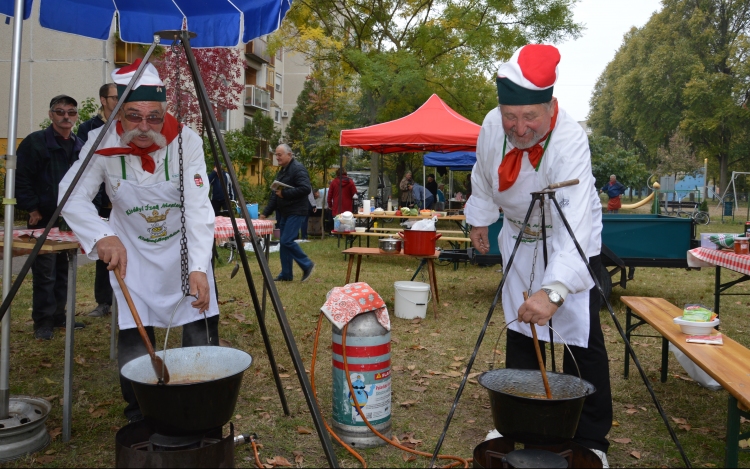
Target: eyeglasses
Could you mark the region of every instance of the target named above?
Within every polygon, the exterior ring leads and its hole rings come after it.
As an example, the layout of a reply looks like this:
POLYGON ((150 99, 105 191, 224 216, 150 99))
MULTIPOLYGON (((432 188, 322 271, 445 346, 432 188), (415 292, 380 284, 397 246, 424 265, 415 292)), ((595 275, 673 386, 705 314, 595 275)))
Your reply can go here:
POLYGON ((63 109, 54 109, 50 111, 61 117, 66 115, 66 112, 69 117, 72 117, 77 116, 78 112, 76 109, 65 110, 63 109))
POLYGON ((139 115, 135 114, 125 114, 125 119, 130 122, 139 124, 145 120, 148 124, 153 125, 157 125, 163 123, 164 117, 155 116, 151 116, 143 117, 139 115))

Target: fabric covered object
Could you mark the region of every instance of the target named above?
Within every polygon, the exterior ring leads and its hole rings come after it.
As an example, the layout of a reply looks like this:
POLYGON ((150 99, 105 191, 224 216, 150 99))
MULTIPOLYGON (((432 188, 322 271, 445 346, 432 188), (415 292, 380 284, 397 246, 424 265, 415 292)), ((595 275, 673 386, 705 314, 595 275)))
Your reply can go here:
POLYGON ((734 238, 738 235, 728 234, 718 234, 709 236, 709 240, 715 244, 720 247, 729 248, 733 248, 734 244, 734 238))
POLYGON ((369 312, 374 312, 378 321, 386 330, 390 331, 390 321, 386 305, 380 295, 365 282, 357 282, 334 288, 328 292, 326 302, 320 309, 337 328, 341 329, 357 315, 369 312))

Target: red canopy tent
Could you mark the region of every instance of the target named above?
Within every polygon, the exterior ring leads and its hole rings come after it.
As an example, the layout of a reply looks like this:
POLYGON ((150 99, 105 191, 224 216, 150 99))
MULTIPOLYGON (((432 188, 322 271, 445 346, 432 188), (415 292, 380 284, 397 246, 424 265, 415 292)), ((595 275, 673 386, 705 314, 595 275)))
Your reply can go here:
POLYGON ((474 151, 479 133, 481 127, 457 113, 434 93, 423 105, 414 112, 402 118, 371 126, 357 129, 343 130, 340 136, 340 147, 353 147, 380 153, 435 151, 441 152, 464 151, 474 151))
MULTIPOLYGON (((340 146, 358 148, 379 153, 416 152, 436 152, 475 151, 481 126, 462 116, 451 108, 434 93, 422 106, 412 113, 399 119, 358 129, 342 130, 340 137, 340 146)), ((450 189, 452 193, 452 175, 451 173, 450 189)))

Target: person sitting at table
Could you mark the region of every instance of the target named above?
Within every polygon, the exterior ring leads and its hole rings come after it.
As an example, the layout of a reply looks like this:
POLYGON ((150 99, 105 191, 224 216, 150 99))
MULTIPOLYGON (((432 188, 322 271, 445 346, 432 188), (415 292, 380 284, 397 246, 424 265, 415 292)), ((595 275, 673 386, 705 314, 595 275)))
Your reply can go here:
POLYGON ((417 205, 420 210, 426 207, 429 209, 433 204, 435 199, 433 194, 428 190, 416 182, 412 182, 412 183, 409 187, 412 193, 413 200, 415 205, 417 205))
POLYGON ((440 183, 437 190, 435 203, 433 207, 435 211, 441 211, 445 210, 445 201, 446 203, 444 192, 443 190, 446 184, 440 183))
MULTIPOLYGON (((166 88, 153 65, 149 63, 124 100, 115 125, 109 128, 63 210, 63 214, 90 258, 104 260, 110 270, 118 269, 126 284, 151 342, 155 344, 154 327, 183 326, 182 346, 219 345, 218 329, 219 313, 211 265, 215 218, 208 194, 209 186, 201 137, 188 127, 182 126, 166 109, 166 88), (183 301, 171 319, 172 312, 183 298, 181 271, 181 229, 183 222, 187 235, 187 267, 189 293, 196 299, 183 301), (102 220, 91 202, 103 181, 112 205, 109 223, 102 220)), ((120 369, 128 362, 147 353, 129 308, 123 306, 119 309, 118 362, 120 369)), ((130 382, 120 374, 121 391, 126 404, 124 414, 132 423, 143 418, 130 382)), ((141 62, 138 58, 133 64, 113 71, 112 76, 120 98, 141 62)), ((67 190, 81 165, 79 159, 60 182, 60 195, 67 190)), ((127 305, 122 292, 114 276, 109 276, 119 305, 127 305)), ((86 155, 102 128, 92 130, 82 152, 86 155)))

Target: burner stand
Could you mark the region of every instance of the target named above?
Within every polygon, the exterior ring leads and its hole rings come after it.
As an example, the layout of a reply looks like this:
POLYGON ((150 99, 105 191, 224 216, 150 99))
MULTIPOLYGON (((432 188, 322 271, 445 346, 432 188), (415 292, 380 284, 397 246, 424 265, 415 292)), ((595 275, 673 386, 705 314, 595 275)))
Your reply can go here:
POLYGON ((591 450, 571 441, 553 445, 524 444, 508 438, 503 437, 485 441, 476 447, 473 454, 473 468, 508 467, 522 468, 526 467, 549 468, 567 467, 586 468, 602 468, 602 463, 598 456, 591 450))

